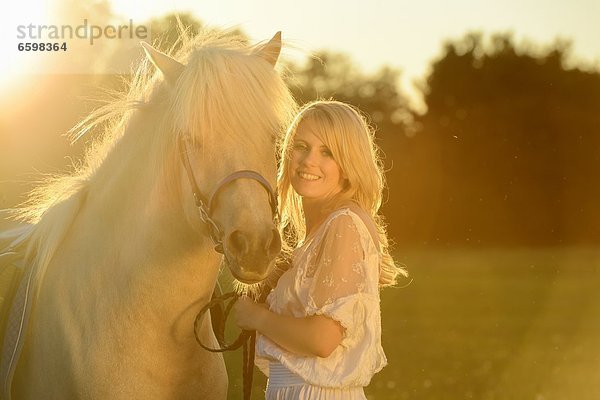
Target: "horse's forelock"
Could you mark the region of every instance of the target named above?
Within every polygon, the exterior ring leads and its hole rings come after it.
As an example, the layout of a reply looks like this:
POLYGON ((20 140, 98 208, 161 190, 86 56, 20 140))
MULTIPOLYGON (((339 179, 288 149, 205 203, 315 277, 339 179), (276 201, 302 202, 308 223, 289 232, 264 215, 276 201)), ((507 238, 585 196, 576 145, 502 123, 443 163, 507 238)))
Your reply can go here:
MULTIPOLYGON (((257 56, 249 55, 250 47, 237 47, 221 42, 219 46, 212 44, 207 44, 188 55, 186 70, 182 74, 173 93, 174 98, 171 109, 173 120, 177 130, 190 134, 193 140, 204 140, 207 135, 236 135, 235 140, 270 140, 282 134, 295 110, 295 104, 286 86, 280 77, 267 62, 257 56)), ((232 44, 239 45, 239 41, 232 44)))

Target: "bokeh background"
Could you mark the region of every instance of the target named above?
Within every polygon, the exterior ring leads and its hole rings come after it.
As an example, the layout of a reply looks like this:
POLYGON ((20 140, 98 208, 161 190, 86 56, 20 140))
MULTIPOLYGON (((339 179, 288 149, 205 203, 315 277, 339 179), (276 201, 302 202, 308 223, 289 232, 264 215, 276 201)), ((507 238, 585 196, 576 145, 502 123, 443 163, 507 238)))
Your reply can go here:
MULTIPOLYGON (((71 145, 63 134, 94 108, 104 89, 122 89, 123 68, 142 56, 141 49, 115 41, 102 50, 74 43, 69 69, 60 64, 34 74, 22 74, 28 64, 48 62, 42 58, 24 60, 15 51, 15 24, 80 24, 84 18, 97 25, 133 21, 151 27, 153 39, 168 47, 176 35, 175 14, 194 31, 209 26, 236 28, 252 42, 268 39, 280 29, 289 46, 282 66, 298 102, 331 97, 354 104, 369 115, 385 160, 389 188, 383 209, 398 261, 406 265, 412 278, 382 292, 383 340, 390 364, 374 378, 367 390, 368 399, 600 399, 600 217, 600 26, 598 1, 464 0, 451 2, 359 1, 186 1, 54 0, 48 1, 26 0, 3 5, 1 42, 4 59, 0 65, 0 209, 19 205, 42 173, 64 172, 81 156, 86 140, 71 145)), ((230 399, 241 398, 241 354, 226 355, 230 376, 230 399)), ((261 399, 265 380, 256 372, 254 398, 261 399)))

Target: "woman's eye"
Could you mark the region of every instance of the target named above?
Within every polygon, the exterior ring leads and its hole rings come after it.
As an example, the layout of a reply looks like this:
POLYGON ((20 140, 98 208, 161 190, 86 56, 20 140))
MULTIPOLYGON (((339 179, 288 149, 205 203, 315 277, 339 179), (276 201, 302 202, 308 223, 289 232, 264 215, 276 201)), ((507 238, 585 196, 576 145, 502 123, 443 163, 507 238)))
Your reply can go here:
POLYGON ((321 152, 323 156, 329 157, 333 157, 333 156, 332 152, 328 149, 326 150, 322 150, 322 152, 321 152))
POLYGON ((303 151, 307 150, 307 146, 301 143, 296 143, 298 144, 294 144, 293 148, 296 150, 300 150, 303 151))

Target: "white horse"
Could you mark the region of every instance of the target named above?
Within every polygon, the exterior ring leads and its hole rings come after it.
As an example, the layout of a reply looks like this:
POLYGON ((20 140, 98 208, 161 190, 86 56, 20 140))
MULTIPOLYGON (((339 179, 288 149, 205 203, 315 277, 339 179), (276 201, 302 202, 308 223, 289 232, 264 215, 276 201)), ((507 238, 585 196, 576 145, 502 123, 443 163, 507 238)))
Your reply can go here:
MULTIPOLYGON (((145 45, 149 61, 144 60, 123 100, 104 106, 75 128, 80 136, 95 127, 105 126, 105 136, 87 154, 84 165, 73 175, 57 179, 39 191, 22 215, 35 226, 27 256, 37 267, 35 281, 36 295, 22 353, 11 385, 14 399, 225 399, 228 379, 222 356, 202 350, 195 341, 193 328, 195 315, 209 301, 220 269, 221 255, 214 250, 213 240, 220 242, 231 271, 238 280, 251 285, 267 277, 282 244, 274 224, 269 184, 276 185, 276 142, 295 111, 295 102, 275 68, 282 43, 278 32, 269 42, 252 47, 229 35, 207 35, 185 40, 181 51, 171 57, 145 45), (200 213, 191 192, 197 184, 199 198, 211 204, 200 213)), ((216 346, 209 316, 201 323, 200 336, 205 343, 216 346)))

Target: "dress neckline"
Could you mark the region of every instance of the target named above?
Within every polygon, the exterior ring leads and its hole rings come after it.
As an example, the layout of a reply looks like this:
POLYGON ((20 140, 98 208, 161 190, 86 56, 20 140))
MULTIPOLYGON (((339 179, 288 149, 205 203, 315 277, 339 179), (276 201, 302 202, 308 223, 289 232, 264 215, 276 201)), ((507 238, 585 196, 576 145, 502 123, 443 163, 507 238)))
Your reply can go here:
POLYGON ((315 228, 311 234, 307 235, 301 243, 301 244, 296 247, 296 250, 302 248, 312 241, 319 232, 326 227, 329 222, 336 217, 341 214, 345 214, 347 215, 354 214, 364 227, 371 242, 379 254, 380 248, 375 239, 371 233, 363 220, 358 213, 353 210, 350 206, 344 206, 333 211, 315 228))
POLYGON ((343 212, 352 212, 351 208, 346 206, 346 207, 339 208, 331 212, 310 234, 306 236, 299 247, 299 248, 304 246, 308 243, 312 241, 319 231, 321 231, 329 222, 331 220, 335 217, 343 212))

